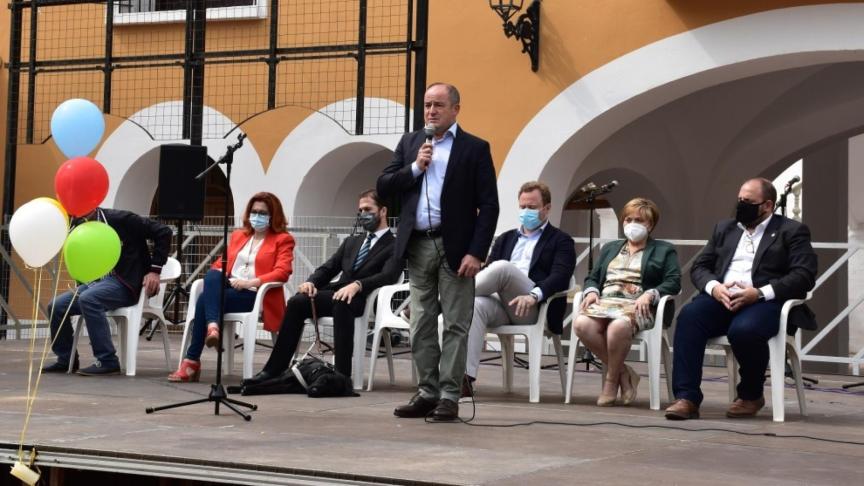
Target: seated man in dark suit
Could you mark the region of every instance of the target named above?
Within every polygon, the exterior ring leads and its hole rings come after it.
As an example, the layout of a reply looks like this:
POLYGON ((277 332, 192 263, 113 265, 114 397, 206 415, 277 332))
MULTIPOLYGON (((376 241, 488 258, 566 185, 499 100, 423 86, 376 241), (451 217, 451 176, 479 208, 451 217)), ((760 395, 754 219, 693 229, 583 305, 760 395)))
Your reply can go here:
MULTIPOLYGON (((552 295, 568 288, 575 266, 575 254, 574 243, 570 236, 548 222, 548 215, 551 205, 551 194, 547 185, 538 181, 531 181, 520 186, 519 201, 521 227, 505 232, 497 238, 487 259, 485 268, 476 276, 473 320, 469 331, 466 375, 463 382, 462 397, 472 396, 472 383, 476 379, 487 328, 510 324, 521 325, 534 323, 538 320, 539 304, 552 295)), ((560 334, 567 299, 560 299, 549 304, 548 317, 549 329, 560 334)))
POLYGON ((315 304, 317 317, 333 316, 335 369, 347 377, 351 377, 354 333, 354 319, 363 313, 368 294, 382 285, 395 283, 401 274, 402 262, 392 257, 395 239, 390 230, 387 219, 387 210, 373 189, 361 193, 359 201, 360 221, 366 232, 346 238, 335 253, 310 276, 308 280, 300 285, 297 293, 289 299, 278 337, 270 357, 263 370, 243 383, 249 384, 265 381, 279 375, 289 367, 300 340, 306 319, 312 317, 312 300, 315 304), (330 282, 337 274, 341 277, 335 282, 330 282))
MULTIPOLYGON (((698 418, 700 404, 703 398, 700 388, 705 347, 708 339, 726 334, 739 365, 740 381, 737 387, 738 398, 729 406, 726 415, 731 418, 753 416, 764 406, 763 386, 769 357, 767 341, 778 333, 781 308, 785 300, 803 298, 814 287, 817 268, 817 257, 812 248, 809 229, 803 224, 773 213, 777 194, 772 182, 758 178, 746 181, 739 191, 735 219, 721 221, 714 229, 713 234, 691 269, 691 280, 702 292, 683 308, 678 318, 674 341, 673 389, 676 400, 666 410, 666 419, 678 420, 698 418)), ((815 322, 811 319, 797 323, 802 327, 815 329, 815 322)))

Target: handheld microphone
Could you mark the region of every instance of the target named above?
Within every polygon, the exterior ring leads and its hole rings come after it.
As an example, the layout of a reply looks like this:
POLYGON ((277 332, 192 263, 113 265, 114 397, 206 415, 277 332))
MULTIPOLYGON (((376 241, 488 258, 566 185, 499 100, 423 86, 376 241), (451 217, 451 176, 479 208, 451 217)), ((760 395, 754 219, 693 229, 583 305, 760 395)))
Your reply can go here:
POLYGON ((428 124, 424 126, 425 141, 427 143, 432 143, 435 132, 435 126, 431 124, 428 124))

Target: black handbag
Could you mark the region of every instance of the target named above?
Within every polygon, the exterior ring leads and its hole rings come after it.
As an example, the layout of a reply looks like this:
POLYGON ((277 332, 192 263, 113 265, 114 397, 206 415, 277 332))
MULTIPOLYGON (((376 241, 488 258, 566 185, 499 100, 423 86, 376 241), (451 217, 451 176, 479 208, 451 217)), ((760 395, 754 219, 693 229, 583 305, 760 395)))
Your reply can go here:
POLYGON ((318 353, 322 353, 322 347, 331 348, 321 341, 314 298, 311 299, 312 320, 315 332, 315 340, 307 351, 286 370, 278 376, 259 383, 243 384, 239 387, 229 387, 229 393, 239 393, 243 396, 273 394, 306 394, 312 398, 358 396, 353 390, 352 380, 336 370, 334 366, 312 354, 313 349, 317 349, 318 353))

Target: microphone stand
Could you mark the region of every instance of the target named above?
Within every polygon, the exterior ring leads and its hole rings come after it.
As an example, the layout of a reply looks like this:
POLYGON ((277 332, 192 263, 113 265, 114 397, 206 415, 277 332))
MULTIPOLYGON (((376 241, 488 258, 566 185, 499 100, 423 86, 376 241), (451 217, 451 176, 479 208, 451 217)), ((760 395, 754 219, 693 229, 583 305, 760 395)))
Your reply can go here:
MULTIPOLYGON (((593 258, 593 239, 594 219, 596 208, 596 197, 600 195, 608 193, 612 191, 612 187, 597 187, 592 185, 588 190, 582 193, 586 195, 574 202, 583 202, 588 205, 589 211, 589 227, 588 270, 589 276, 593 268, 594 263, 593 258)), ((603 369, 602 363, 598 361, 592 352, 586 347, 583 356, 575 363, 584 363, 587 372, 592 364, 596 369, 603 369)))
POLYGON ((775 210, 779 209, 781 215, 785 217, 786 213, 787 199, 789 194, 791 193, 793 184, 787 184, 784 189, 776 205, 775 210))
POLYGON ((215 415, 219 415, 220 405, 224 405, 247 421, 250 421, 252 417, 240 410, 238 405, 253 410, 257 410, 257 405, 247 403, 229 398, 222 382, 222 367, 224 324, 225 291, 228 272, 227 266, 228 254, 228 223, 230 215, 228 214, 231 172, 234 152, 242 146, 246 135, 241 133, 236 143, 228 147, 225 154, 194 178, 200 179, 220 164, 226 164, 226 172, 224 198, 224 206, 222 264, 221 270, 223 283, 220 287, 220 299, 219 338, 217 348, 217 358, 216 381, 211 387, 208 397, 200 399, 155 407, 149 407, 145 410, 147 414, 166 409, 182 407, 195 404, 213 402, 215 406, 215 415))
MULTIPOLYGON (((779 209, 782 216, 786 218, 787 211, 786 209, 788 196, 792 191, 794 184, 800 182, 800 180, 794 180, 787 183, 777 203, 775 210, 779 209)), ((805 382, 807 386, 811 387, 814 385, 819 383, 818 379, 802 375, 802 381, 805 382)), ((788 362, 784 364, 784 375, 788 378, 794 378, 792 369, 788 362)), ((863 381, 860 385, 864 385, 863 381)), ((855 386, 854 384, 850 386, 855 386)))

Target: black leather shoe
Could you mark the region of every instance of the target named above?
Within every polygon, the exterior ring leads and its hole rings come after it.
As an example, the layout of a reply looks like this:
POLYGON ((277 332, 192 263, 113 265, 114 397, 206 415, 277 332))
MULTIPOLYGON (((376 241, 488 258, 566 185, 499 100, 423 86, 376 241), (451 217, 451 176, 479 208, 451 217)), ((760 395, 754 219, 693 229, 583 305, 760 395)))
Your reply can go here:
POLYGON ((448 399, 441 399, 433 411, 432 416, 433 420, 438 421, 453 421, 458 420, 458 410, 459 408, 458 403, 448 399))
POLYGON ((412 397, 407 405, 403 405, 395 408, 394 413, 395 416, 403 418, 422 418, 429 414, 435 408, 437 403, 436 401, 424 398, 419 392, 412 397))
POLYGON ((104 365, 98 361, 93 364, 85 368, 78 370, 77 374, 85 376, 99 376, 121 374, 121 369, 119 364, 109 365, 104 365))
MULTIPOLYGON (((68 363, 62 363, 58 361, 53 363, 49 365, 44 366, 41 371, 44 373, 64 373, 68 372, 69 367, 68 363)), ((79 368, 79 363, 77 359, 74 363, 72 372, 77 372, 79 368)))
POLYGON ((252 377, 241 381, 241 386, 254 385, 270 380, 279 376, 265 369, 259 372, 252 377))

